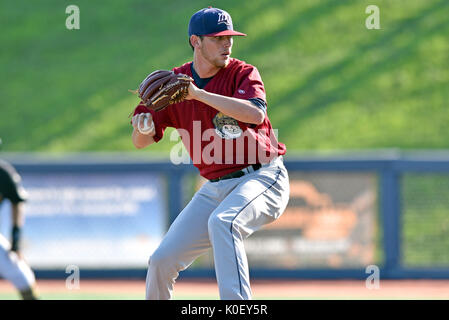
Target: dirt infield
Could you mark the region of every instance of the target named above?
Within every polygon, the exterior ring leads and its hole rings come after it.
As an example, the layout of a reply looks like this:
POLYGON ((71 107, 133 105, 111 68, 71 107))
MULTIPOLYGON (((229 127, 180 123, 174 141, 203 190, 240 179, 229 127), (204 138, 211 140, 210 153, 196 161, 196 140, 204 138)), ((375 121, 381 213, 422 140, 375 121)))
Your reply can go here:
MULTIPOLYGON (((449 299, 449 280, 381 280, 379 289, 366 289, 364 281, 343 280, 327 281, 292 280, 253 280, 252 285, 254 299, 293 299, 297 300, 304 299, 335 299, 339 300, 350 299, 358 300, 373 299, 414 299, 449 299)), ((145 282, 134 280, 81 280, 79 289, 68 289, 64 280, 38 280, 37 285, 42 299, 143 299, 145 292, 145 282)), ((175 299, 218 299, 218 289, 215 281, 211 279, 180 279, 175 286, 175 299)), ((4 280, 0 280, 0 299, 16 299, 17 295, 12 285, 4 280)))

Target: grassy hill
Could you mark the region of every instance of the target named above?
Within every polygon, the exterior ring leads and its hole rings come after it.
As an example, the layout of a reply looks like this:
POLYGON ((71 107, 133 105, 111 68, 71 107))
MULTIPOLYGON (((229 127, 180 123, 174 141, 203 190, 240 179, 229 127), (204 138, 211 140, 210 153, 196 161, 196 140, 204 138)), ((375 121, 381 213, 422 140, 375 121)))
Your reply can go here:
MULTIPOLYGON (((2 2, 0 13, 0 98, 0 131, 5 151, 132 151, 128 114, 139 100, 126 90, 135 88, 146 75, 155 69, 172 67, 191 60, 192 52, 187 42, 187 27, 191 14, 208 5, 219 6, 232 14, 235 29, 248 33, 248 38, 235 38, 233 55, 258 67, 266 85, 270 118, 274 127, 279 129, 280 140, 291 150, 324 150, 378 148, 448 148, 449 90, 449 0, 417 0, 375 1, 355 0, 205 1, 142 1, 44 1, 34 2, 20 0, 2 2), (365 7, 374 3, 380 7, 381 30, 368 30, 365 26, 365 7), (80 30, 67 30, 65 9, 71 3, 80 7, 80 30)), ((167 151, 173 143, 164 138, 154 149, 167 151)))

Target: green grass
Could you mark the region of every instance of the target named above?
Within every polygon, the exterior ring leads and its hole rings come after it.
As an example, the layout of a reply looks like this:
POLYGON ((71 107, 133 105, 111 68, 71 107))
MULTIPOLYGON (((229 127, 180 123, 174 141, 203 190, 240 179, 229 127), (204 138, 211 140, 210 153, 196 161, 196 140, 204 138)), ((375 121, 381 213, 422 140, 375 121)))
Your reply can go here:
MULTIPOLYGON (((140 300, 144 299, 144 294, 119 294, 89 293, 75 293, 71 294, 63 293, 47 293, 39 295, 41 300, 140 300)), ((19 294, 13 293, 0 293, 0 300, 20 300, 19 294)))
MULTIPOLYGON (((343 297, 339 296, 337 297, 329 295, 327 298, 322 296, 316 297, 312 296, 308 297, 300 296, 296 297, 268 296, 255 296, 253 300, 405 300, 442 300, 445 298, 437 297, 428 297, 417 294, 416 297, 407 297, 407 298, 395 296, 378 297, 362 296, 347 296, 343 297)), ((131 294, 93 294, 62 294, 54 293, 52 294, 49 293, 41 295, 40 300, 140 300, 144 299, 143 295, 131 294)), ((174 297, 174 300, 219 300, 218 296, 204 295, 180 295, 174 297)), ((0 300, 20 300, 18 295, 13 293, 2 293, 0 296, 0 300)))
POLYGON ((449 200, 447 196, 447 190, 449 190, 449 174, 442 175, 432 174, 405 174, 402 180, 402 203, 403 213, 402 217, 403 231, 402 235, 403 251, 402 261, 406 267, 438 267, 447 268, 449 264, 449 200))
MULTIPOLYGON (((449 2, 445 0, 421 0, 375 1, 380 8, 381 30, 365 29, 365 8, 373 1, 361 0, 316 0, 232 1, 215 1, 211 4, 228 10, 233 17, 235 28, 247 33, 248 37, 235 39, 233 55, 257 66, 264 80, 267 92, 270 118, 274 127, 279 129, 280 140, 286 143, 289 150, 320 150, 386 148, 449 148, 449 133, 447 129, 449 90, 449 42, 446 37, 449 32, 449 2)), ((132 151, 128 114, 139 100, 126 90, 135 88, 148 73, 157 68, 170 68, 190 60, 193 54, 187 43, 187 24, 193 12, 208 5, 211 1, 110 1, 106 3, 81 0, 76 2, 80 9, 81 30, 65 29, 65 9, 71 2, 39 1, 39 5, 28 1, 3 1, 0 12, 1 41, 0 62, 0 90, 1 102, 0 131, 5 151, 73 152, 78 151, 132 151)), ((165 139, 151 149, 167 152, 174 143, 165 139)))

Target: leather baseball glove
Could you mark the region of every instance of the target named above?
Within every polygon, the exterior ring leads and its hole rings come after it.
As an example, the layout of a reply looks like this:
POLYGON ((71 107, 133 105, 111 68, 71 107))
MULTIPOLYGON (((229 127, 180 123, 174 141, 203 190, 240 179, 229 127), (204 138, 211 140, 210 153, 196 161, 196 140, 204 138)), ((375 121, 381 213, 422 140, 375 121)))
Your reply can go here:
POLYGON ((172 71, 164 70, 156 70, 147 76, 142 82, 136 92, 147 107, 153 110, 158 111, 163 109, 169 105, 181 102, 187 97, 189 84, 194 80, 192 78, 184 74, 176 74, 172 71))

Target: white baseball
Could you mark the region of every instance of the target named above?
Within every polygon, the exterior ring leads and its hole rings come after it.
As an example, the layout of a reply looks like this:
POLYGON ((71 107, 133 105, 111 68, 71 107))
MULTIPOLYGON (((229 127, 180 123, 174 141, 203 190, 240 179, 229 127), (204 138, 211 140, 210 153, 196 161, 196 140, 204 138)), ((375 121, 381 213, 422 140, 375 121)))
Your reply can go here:
POLYGON ((154 130, 154 123, 152 120, 150 125, 148 125, 148 121, 149 119, 146 115, 142 116, 144 117, 143 123, 143 127, 140 126, 140 121, 138 121, 138 131, 142 134, 148 135, 152 133, 154 130))

